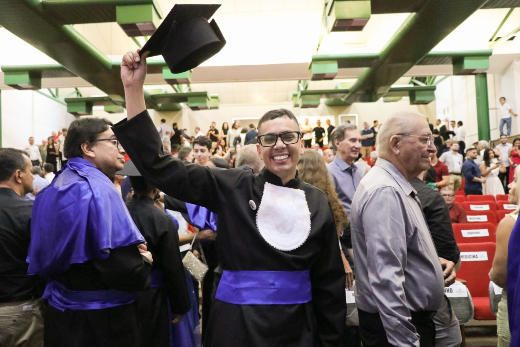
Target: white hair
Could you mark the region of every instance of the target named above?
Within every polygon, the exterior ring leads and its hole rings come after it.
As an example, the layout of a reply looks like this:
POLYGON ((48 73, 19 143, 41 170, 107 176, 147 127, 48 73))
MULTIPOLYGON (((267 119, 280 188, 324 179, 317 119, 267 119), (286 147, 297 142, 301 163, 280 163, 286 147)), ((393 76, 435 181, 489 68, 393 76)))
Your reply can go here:
POLYGON ((488 149, 489 147, 489 142, 485 140, 481 140, 477 143, 484 149, 488 149))
POLYGON ((386 154, 390 152, 390 140, 394 135, 401 134, 411 134, 415 129, 417 118, 419 117, 426 122, 427 119, 424 115, 412 112, 403 111, 397 112, 391 115, 381 127, 379 131, 376 139, 378 151, 378 155, 382 157, 386 154))

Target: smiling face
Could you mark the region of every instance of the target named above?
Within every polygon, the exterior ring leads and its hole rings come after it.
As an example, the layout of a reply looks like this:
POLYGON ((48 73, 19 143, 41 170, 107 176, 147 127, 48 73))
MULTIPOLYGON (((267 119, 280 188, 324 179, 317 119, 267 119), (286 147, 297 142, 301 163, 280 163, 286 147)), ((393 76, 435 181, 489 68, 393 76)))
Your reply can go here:
MULTIPOLYGON (((98 141, 92 144, 91 144, 89 153, 87 154, 89 158, 85 158, 94 164, 99 169, 109 177, 114 177, 115 173, 123 169, 125 161, 124 156, 124 151, 120 148, 116 147, 111 141, 98 141)), ((110 139, 117 140, 111 128, 99 134, 97 138, 98 140, 105 139, 110 139)))
POLYGON ((361 143, 361 135, 359 131, 354 129, 352 130, 345 130, 345 138, 341 141, 335 140, 336 151, 336 155, 341 159, 349 164, 349 165, 357 159, 359 155, 362 146, 361 143))
POLYGON ((198 144, 196 144, 195 143, 193 151, 189 154, 193 153, 195 160, 196 163, 203 166, 206 165, 210 158, 210 152, 206 146, 202 146, 198 144))
POLYGON ((415 136, 402 136, 401 140, 398 146, 399 151, 397 155, 397 158, 406 174, 405 177, 415 177, 420 173, 428 169, 430 164, 430 154, 436 151, 432 135, 427 122, 416 118, 413 127, 414 131, 410 134, 415 136), (430 144, 428 145, 428 137, 430 137, 430 144))
MULTIPOLYGON (((298 141, 297 143, 285 145, 279 137, 276 143, 273 147, 264 147, 257 143, 257 150, 260 157, 269 171, 280 178, 284 184, 295 177, 296 173, 296 167, 300 157, 304 150, 303 140, 298 141)), ((264 122, 261 126, 261 133, 258 135, 273 134, 277 135, 286 132, 299 131, 299 126, 292 120, 286 117, 280 117, 275 119, 264 122)))

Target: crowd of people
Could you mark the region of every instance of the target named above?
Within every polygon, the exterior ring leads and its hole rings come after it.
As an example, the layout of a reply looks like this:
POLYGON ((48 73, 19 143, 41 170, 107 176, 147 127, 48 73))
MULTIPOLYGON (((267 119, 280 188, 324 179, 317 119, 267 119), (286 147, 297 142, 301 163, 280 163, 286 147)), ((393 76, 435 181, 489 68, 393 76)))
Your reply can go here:
MULTIPOLYGON (((245 130, 238 120, 219 129, 213 122, 206 134, 196 127, 194 136, 163 120, 156 128, 146 110, 143 93, 146 64, 135 51, 124 55, 121 70, 126 97, 127 118, 115 125, 104 119, 89 117, 79 119, 37 147, 31 137, 26 149, 0 148, 0 314, 10 327, 0 330, 0 346, 224 346, 228 347, 259 346, 329 347, 348 346, 459 346, 462 340, 459 325, 443 289, 454 282, 461 260, 451 223, 467 223, 466 213, 453 201, 464 180, 465 194, 509 194, 511 204, 519 204, 516 189, 520 159, 520 137, 510 146, 505 135, 493 150, 485 140, 466 147, 462 121, 448 129, 439 120, 436 129, 420 113, 400 112, 390 115, 382 125, 364 123, 362 129, 351 123, 311 127, 307 118, 302 125, 288 109, 271 110, 245 130), (346 326, 346 290, 354 293, 360 325, 346 326), (329 148, 322 147, 327 137, 329 148)), ((497 254, 489 277, 507 290, 499 312, 499 338, 514 346, 520 344, 520 304, 517 291, 520 258, 508 252, 508 245, 520 242, 515 223, 518 210, 500 222, 497 232, 497 254)))

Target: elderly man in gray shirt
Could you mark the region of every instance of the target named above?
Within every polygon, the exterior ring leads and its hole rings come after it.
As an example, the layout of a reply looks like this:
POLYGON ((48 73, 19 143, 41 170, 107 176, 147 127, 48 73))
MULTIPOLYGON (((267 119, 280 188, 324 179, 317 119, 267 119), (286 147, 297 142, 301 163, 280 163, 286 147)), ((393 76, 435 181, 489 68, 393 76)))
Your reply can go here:
POLYGON ((429 154, 435 151, 432 135, 425 117, 419 114, 400 112, 390 116, 381 128, 377 138, 379 159, 376 164, 362 180, 355 194, 351 211, 351 226, 353 247, 356 262, 355 275, 361 339, 364 347, 401 346, 435 346, 435 329, 433 317, 440 306, 444 292, 443 271, 415 191, 407 182, 428 168, 429 154))

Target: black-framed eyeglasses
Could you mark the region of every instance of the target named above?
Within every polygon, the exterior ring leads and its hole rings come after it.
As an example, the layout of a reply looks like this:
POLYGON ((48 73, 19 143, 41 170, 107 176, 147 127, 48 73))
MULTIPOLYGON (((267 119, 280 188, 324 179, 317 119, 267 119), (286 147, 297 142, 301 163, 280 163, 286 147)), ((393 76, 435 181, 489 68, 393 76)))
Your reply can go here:
POLYGON ((279 137, 285 145, 295 144, 301 139, 301 133, 297 131, 289 131, 291 132, 286 132, 279 134, 268 134, 262 135, 257 137, 257 141, 261 146, 266 147, 271 147, 275 146, 279 137))
POLYGON ((430 146, 434 141, 433 142, 433 137, 430 133, 430 135, 417 135, 400 133, 396 135, 414 137, 419 138, 420 142, 425 145, 430 146))
POLYGON ((112 144, 113 145, 121 151, 125 151, 124 150, 121 144, 117 139, 112 139, 113 138, 109 139, 97 139, 92 142, 110 141, 112 144))

